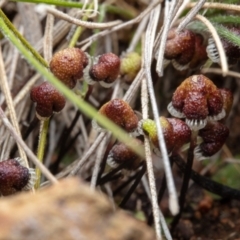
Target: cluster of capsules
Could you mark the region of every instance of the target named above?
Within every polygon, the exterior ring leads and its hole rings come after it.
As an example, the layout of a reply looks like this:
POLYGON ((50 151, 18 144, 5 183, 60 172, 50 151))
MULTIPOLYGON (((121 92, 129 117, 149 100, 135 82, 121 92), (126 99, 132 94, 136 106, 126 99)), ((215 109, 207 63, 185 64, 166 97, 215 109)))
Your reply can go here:
MULTIPOLYGON (((140 56, 133 53, 128 54, 121 59, 113 53, 107 53, 95 58, 88 55, 88 54, 77 48, 68 48, 56 53, 51 60, 49 66, 51 72, 70 89, 74 88, 79 80, 83 79, 89 83, 87 84, 93 84, 97 82, 108 88, 117 78, 119 74, 126 79, 126 82, 132 81, 137 71, 136 59, 141 59, 140 56), (122 65, 120 68, 120 61, 122 65)), ((14 158, 0 161, 0 195, 5 196, 13 194, 20 191, 23 191, 32 189, 36 181, 36 177, 35 170, 31 168, 27 168, 21 158, 14 158)), ((51 117, 55 112, 59 112, 65 107, 65 99, 49 82, 44 82, 37 86, 31 89, 30 96, 32 101, 36 103, 36 115, 41 121, 51 117)), ((132 129, 131 123, 130 126, 126 120, 126 128, 130 130, 132 129)))
MULTIPOLYGON (((201 160, 211 157, 221 149, 229 134, 229 129, 224 123, 232 107, 233 97, 232 93, 226 89, 220 89, 209 79, 203 75, 193 75, 182 82, 173 95, 172 100, 168 106, 168 111, 174 117, 168 118, 161 116, 159 119, 163 132, 167 150, 169 155, 178 153, 184 145, 190 143, 192 134, 197 134, 198 138, 198 143, 194 151, 196 159, 201 160)), ((143 135, 147 136, 152 144, 153 150, 158 156, 160 153, 155 120, 147 119, 139 120, 132 108, 127 103, 120 99, 114 99, 103 105, 99 112, 107 117, 132 135, 143 135)), ((138 156, 123 143, 118 143, 110 151, 107 162, 111 167, 115 168, 121 164, 126 163, 123 167, 129 170, 133 170, 140 166, 144 159, 138 156)), ((139 148, 143 147, 143 143, 139 138, 134 144, 139 148)))
MULTIPOLYGON (((202 141, 196 148, 195 155, 200 159, 211 156, 221 149, 229 133, 228 128, 224 125, 224 121, 230 110, 232 103, 232 96, 231 92, 225 89, 218 89, 211 80, 202 75, 196 75, 188 78, 178 87, 173 96, 172 101, 168 107, 169 112, 174 118, 170 118, 160 117, 160 122, 162 126, 167 148, 169 154, 176 152, 185 144, 190 142, 192 131, 197 131, 202 141)), ((93 57, 77 48, 68 48, 56 53, 50 62, 50 71, 61 81, 71 89, 75 87, 78 80, 84 79, 89 85, 98 82, 105 87, 110 87, 119 76, 126 82, 130 82, 133 80, 141 66, 141 57, 135 53, 129 53, 122 59, 112 53, 107 53, 97 57, 93 57)), ((169 32, 167 39, 164 57, 166 62, 171 62, 176 69, 181 71, 189 68, 193 69, 198 67, 202 64, 209 58, 214 62, 219 62, 218 53, 215 45, 212 39, 209 39, 208 46, 203 36, 187 29, 180 31, 173 27, 169 32)), ((99 113, 103 114, 132 135, 139 133, 149 136, 153 146, 158 149, 158 143, 156 131, 156 126, 153 120, 147 119, 140 121, 128 103, 120 99, 113 99, 105 104, 100 108, 99 113)), ((62 110, 65 104, 65 99, 50 83, 45 82, 31 90, 31 97, 32 101, 37 103, 36 109, 37 115, 40 119, 49 118, 54 112, 58 112, 62 110)), ((118 143, 111 150, 108 158, 108 162, 112 167, 120 164, 124 161, 130 162, 125 167, 129 169, 138 166, 143 161, 122 143, 118 143)), ((239 52, 239 48, 228 43, 225 39, 221 39, 227 55, 229 62, 233 62, 232 58, 237 59, 232 53, 236 54, 236 48, 239 52)), ((142 147, 143 143, 139 140, 134 144, 139 144, 135 147, 142 147)), ((105 131, 93 121, 93 126, 101 130, 105 131)), ((237 29, 231 29, 234 33, 238 34, 237 29)))
MULTIPOLYGON (((225 124, 225 121, 232 107, 233 97, 232 93, 226 89, 220 89, 209 79, 203 75, 193 75, 185 80, 176 90, 173 95, 171 103, 168 106, 168 111, 174 118, 160 117, 159 121, 162 127, 168 153, 171 154, 177 153, 184 145, 190 143, 193 131, 198 135, 198 144, 195 149, 195 156, 198 160, 202 160, 211 157, 221 149, 229 134, 229 130, 225 124)), ((164 57, 166 63, 171 62, 175 69, 182 71, 188 68, 194 69, 202 65, 209 57, 213 62, 220 63, 217 49, 212 38, 209 39, 207 45, 203 36, 187 29, 178 32, 176 28, 169 30, 164 57)), ((144 160, 135 154, 122 143, 119 143, 114 146, 110 152, 108 162, 113 168, 125 161, 129 162, 124 168, 132 169, 139 165, 144 160)), ((139 120, 137 129, 136 119, 134 122, 134 129, 131 129, 131 134, 137 132, 148 136, 151 141, 154 151, 160 154, 156 125, 154 121, 150 119, 139 120)), ((240 54, 240 48, 229 43, 226 39, 222 38, 221 39, 229 64, 233 64, 238 61, 240 54)), ((105 114, 108 117, 113 120, 105 110, 107 106, 111 106, 116 101, 123 101, 118 99, 104 105, 100 112, 105 114)), ((120 115, 116 117, 122 120, 114 122, 128 131, 125 124, 122 123, 123 120, 120 115)), ((238 35, 240 34, 239 30, 234 27, 229 30, 238 35)), ((136 147, 143 147, 143 143, 138 139, 136 147)), ((131 111, 132 119, 135 119, 133 110, 131 111)))
MULTIPOLYGON (((62 82, 69 88, 72 89, 76 86, 78 81, 86 81, 90 86, 98 82, 104 87, 111 87, 120 75, 122 80, 123 81, 128 84, 132 82, 141 67, 141 56, 135 52, 130 52, 125 54, 120 58, 116 55, 112 53, 106 53, 96 57, 92 57, 87 53, 78 48, 67 48, 56 53, 51 60, 49 66, 50 71, 62 82)), ((30 97, 32 101, 36 103, 36 115, 40 120, 44 120, 61 111, 65 105, 65 98, 48 82, 45 82, 31 89, 30 97)), ((104 115, 126 130, 128 132, 133 134, 137 127, 138 123, 138 119, 137 117, 129 105, 124 101, 120 99, 114 99, 101 107, 99 113, 104 115)), ((104 130, 93 120, 93 125, 96 129, 104 130)), ((118 147, 115 145, 112 151, 118 147)), ((123 144, 125 149, 128 150, 123 144)))
MULTIPOLYGON (((200 142, 195 149, 195 156, 198 160, 202 160, 211 157, 221 149, 229 134, 229 130, 225 123, 225 121, 232 107, 233 96, 230 90, 217 88, 212 81, 203 75, 193 75, 183 81, 174 93, 171 101, 168 106, 168 112, 175 118, 170 118, 160 117, 160 123, 162 127, 167 149, 169 154, 177 153, 183 145, 190 142, 192 133, 194 132, 199 136, 200 142)), ((158 141, 155 121, 147 119, 142 121, 141 127, 144 133, 148 135, 155 147, 158 148, 158 141)))
MULTIPOLYGON (((174 68, 180 71, 188 69, 195 69, 202 65, 209 59, 214 63, 220 64, 220 59, 218 50, 214 41, 211 37, 207 39, 207 37, 200 34, 192 31, 188 29, 184 29, 180 31, 177 30, 177 28, 171 28, 169 32, 167 38, 166 47, 164 56, 165 60, 165 65, 167 65, 171 62, 174 68)), ((227 58, 228 64, 231 65, 236 64, 240 57, 240 48, 227 40, 227 39, 221 36, 221 41, 227 58)), ((232 27, 227 30, 239 37, 240 34, 240 29, 232 27)))
MULTIPOLYGON (((131 82, 133 79, 141 64, 140 56, 136 53, 129 53, 121 59, 116 55, 112 53, 106 53, 96 57, 92 57, 87 53, 78 48, 67 48, 56 53, 52 58, 48 67, 55 77, 56 77, 69 88, 72 89, 76 86, 78 81, 86 81, 90 86, 98 82, 104 87, 111 87, 120 74, 124 78, 126 82, 131 82)), ((31 89, 30 97, 32 101, 36 103, 36 115, 41 120, 51 117, 55 113, 59 113, 65 106, 65 97, 60 93, 48 82, 44 82, 41 84, 31 89)))

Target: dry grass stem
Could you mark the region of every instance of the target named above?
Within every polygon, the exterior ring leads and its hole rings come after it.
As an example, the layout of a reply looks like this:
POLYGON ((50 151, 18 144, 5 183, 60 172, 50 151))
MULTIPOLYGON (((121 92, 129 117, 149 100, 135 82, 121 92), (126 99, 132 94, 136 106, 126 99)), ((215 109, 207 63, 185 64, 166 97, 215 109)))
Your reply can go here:
POLYGON ((95 41, 101 37, 103 37, 107 35, 112 33, 113 32, 120 30, 124 28, 126 28, 132 25, 140 22, 145 16, 149 14, 151 10, 155 8, 160 2, 162 2, 161 0, 159 1, 157 1, 151 4, 141 13, 135 18, 131 20, 118 25, 109 30, 105 30, 91 36, 92 37, 87 38, 79 43, 79 45, 82 45, 90 41, 91 43, 95 41))
POLYGON ((177 1, 172 1, 170 4, 170 1, 166 1, 164 12, 164 25, 162 29, 162 33, 159 47, 157 57, 157 61, 156 70, 159 76, 162 76, 163 74, 163 66, 164 54, 166 42, 167 37, 171 22, 172 18, 172 16, 176 2, 177 1))
POLYGON ((48 13, 50 13, 56 17, 57 17, 64 20, 76 25, 87 28, 92 29, 106 29, 111 28, 115 26, 120 24, 121 22, 120 20, 112 21, 113 22, 101 23, 96 23, 79 20, 64 13, 51 7, 46 6, 46 9, 48 13))
POLYGON ((53 34, 54 16, 52 14, 48 14, 47 17, 46 21, 44 37, 43 44, 43 51, 44 59, 49 63, 52 57, 53 43, 53 34))
POLYGON ((226 56, 222 43, 218 34, 216 30, 209 20, 207 20, 204 16, 200 15, 197 15, 195 18, 199 20, 204 24, 205 24, 212 36, 216 44, 216 46, 218 50, 220 59, 221 66, 222 68, 223 76, 227 76, 226 75, 228 71, 228 65, 226 56))
MULTIPOLYGON (((202 8, 211 9, 220 9, 224 10, 235 11, 239 12, 240 10, 240 6, 235 4, 231 4, 217 3, 205 3, 202 7, 202 8)), ((190 3, 186 6, 189 8, 191 8, 195 6, 197 4, 195 3, 190 3)))
MULTIPOLYGON (((163 215, 163 212, 162 214, 160 207, 159 209, 159 213, 161 225, 164 235, 167 240, 172 240, 171 234, 169 230, 168 226, 163 215)), ((144 174, 144 176, 142 178, 142 183, 145 191, 150 201, 152 201, 151 197, 150 188, 147 181, 146 174, 144 174)))
MULTIPOLYGON (((39 73, 37 73, 30 79, 29 80, 19 92, 14 99, 13 102, 14 107, 18 106, 18 104, 22 101, 24 97, 26 97, 32 87, 41 76, 39 73)), ((7 108, 5 112, 6 116, 10 115, 9 114, 9 110, 7 108)), ((0 120, 0 127, 2 123, 1 120, 0 118, 0 120)))
MULTIPOLYGON (((155 229, 156 233, 157 239, 162 239, 161 233, 160 220, 160 214, 159 216, 160 209, 158 203, 156 188, 154 173, 153 169, 152 158, 150 143, 147 137, 144 137, 144 142, 145 154, 147 169, 149 185, 150 185, 151 200, 153 212, 155 229)), ((141 97, 142 111, 143 119, 147 119, 149 117, 148 114, 148 96, 147 83, 146 78, 142 79, 141 97)))
POLYGON ((100 133, 94 142, 82 158, 78 160, 76 160, 77 162, 76 167, 74 164, 74 167, 69 174, 69 176, 73 176, 77 174, 77 173, 86 162, 88 159, 96 149, 99 145, 102 140, 103 140, 107 133, 108 132, 103 132, 101 133, 100 133))
POLYGON ((151 72, 150 72, 152 57, 152 52, 155 35, 157 25, 157 21, 154 21, 154 18, 157 19, 155 15, 153 19, 150 18, 150 19, 145 36, 146 36, 144 46, 144 59, 145 75, 147 79, 148 90, 154 118, 156 125, 159 144, 163 159, 163 161, 169 194, 169 208, 173 215, 177 214, 179 210, 177 193, 175 187, 172 174, 165 142, 161 126, 159 120, 159 116, 158 107, 156 101, 154 89, 152 81, 151 72), (151 51, 148 50, 151 49, 151 51))
MULTIPOLYGON (((8 109, 9 109, 10 118, 14 127, 16 132, 21 136, 21 134, 17 118, 11 95, 10 89, 9 88, 7 79, 5 71, 4 62, 3 62, 1 46, 0 47, 0 85, 3 92, 4 93, 8 109)), ((20 158, 21 157, 25 163, 25 167, 29 167, 26 155, 24 151, 19 144, 17 144, 18 146, 20 158)))
POLYGON ((199 0, 195 6, 189 11, 187 15, 184 19, 179 25, 177 29, 179 30, 177 31, 180 31, 184 29, 189 23, 197 14, 202 7, 203 5, 206 1, 207 0, 199 0))
MULTIPOLYGON (((223 71, 221 70, 223 69, 215 68, 204 68, 200 71, 204 74, 208 73, 212 73, 222 75, 224 75, 223 71)), ((240 73, 233 71, 228 71, 226 74, 226 76, 230 76, 235 78, 240 79, 240 73)))
POLYGON ((147 16, 143 18, 138 26, 132 39, 127 50, 125 51, 128 52, 133 52, 135 50, 136 46, 141 38, 144 31, 145 31, 149 18, 149 16, 147 16))
POLYGON ((0 108, 0 117, 3 123, 17 143, 22 147, 29 158, 41 171, 44 176, 52 183, 57 183, 57 180, 52 174, 37 158, 34 154, 28 147, 22 139, 16 132, 14 128, 8 120, 1 107, 0 108))
POLYGON ((99 171, 101 162, 103 158, 105 151, 106 145, 111 135, 111 133, 108 133, 103 139, 99 146, 97 151, 96 158, 92 174, 91 182, 90 185, 91 189, 95 189, 97 181, 99 171))

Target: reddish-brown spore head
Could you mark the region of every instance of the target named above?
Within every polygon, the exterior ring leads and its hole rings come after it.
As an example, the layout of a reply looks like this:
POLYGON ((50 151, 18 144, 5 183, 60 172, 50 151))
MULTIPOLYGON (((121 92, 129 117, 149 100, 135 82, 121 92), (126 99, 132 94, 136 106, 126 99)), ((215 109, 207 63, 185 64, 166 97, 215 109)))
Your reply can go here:
POLYGON ((195 48, 195 35, 192 31, 185 29, 178 33, 176 28, 174 28, 169 31, 167 39, 165 51, 164 56, 165 58, 170 60, 174 59, 180 64, 184 65, 190 62, 194 54, 195 48))
POLYGON ((205 119, 208 115, 213 116, 211 115, 216 115, 222 111, 223 107, 223 100, 219 90, 212 81, 203 75, 195 75, 188 78, 178 87, 173 95, 172 102, 173 107, 177 110, 185 114, 187 119, 191 119, 198 120, 205 119))
POLYGON ((197 67, 208 59, 207 53, 206 50, 206 44, 204 44, 204 39, 200 34, 196 34, 195 37, 195 49, 194 54, 192 58, 190 63, 189 68, 195 68, 197 67))
POLYGON ((199 131, 199 135, 203 140, 199 147, 203 156, 211 156, 218 152, 221 148, 225 142, 229 134, 229 129, 223 124, 219 122, 209 122, 206 127, 202 129, 199 131))
POLYGON ((103 81, 107 83, 111 83, 115 81, 117 78, 120 72, 120 60, 118 56, 112 53, 107 53, 102 55, 101 56, 97 64, 94 65, 90 70, 90 75, 93 80, 98 81, 103 81))
POLYGON ((40 117, 47 118, 51 116, 54 112, 59 112, 64 108, 65 104, 65 99, 50 83, 46 82, 45 82, 40 85, 36 87, 35 87, 31 90, 30 97, 32 101, 37 103, 36 110, 36 111, 40 117))
POLYGON ((71 89, 75 87, 77 81, 79 78, 80 80, 83 75, 83 69, 87 66, 88 62, 88 59, 86 55, 81 49, 75 48, 67 48, 65 49, 60 51, 55 54, 52 59, 50 63, 50 69, 53 74, 66 85, 71 89))
MULTIPOLYGON (((115 163, 119 165, 122 164, 124 164, 123 168, 130 170, 136 170, 136 168, 138 168, 143 159, 141 158, 124 144, 122 143, 118 143, 120 144, 117 144, 112 148, 110 153, 112 158, 114 162, 115 163)), ((143 144, 140 140, 136 140, 135 144, 133 145, 137 148, 139 148, 139 147, 143 148, 143 144)))
POLYGON ((13 194, 18 191, 21 191, 27 184, 30 178, 29 170, 25 167, 21 165, 20 164, 19 162, 14 159, 11 159, 0 162, 0 193, 5 196, 8 195, 13 194))
POLYGON ((179 119, 175 118, 168 118, 168 120, 172 126, 173 130, 174 142, 172 152, 176 152, 185 144, 189 142, 190 142, 191 136, 191 130, 187 124, 183 121, 179 119))
POLYGON ((120 99, 115 99, 110 101, 103 105, 99 111, 99 112, 107 117, 115 123, 124 129, 128 132, 130 132, 134 131, 137 127, 138 123, 138 119, 136 115, 128 103, 120 99))

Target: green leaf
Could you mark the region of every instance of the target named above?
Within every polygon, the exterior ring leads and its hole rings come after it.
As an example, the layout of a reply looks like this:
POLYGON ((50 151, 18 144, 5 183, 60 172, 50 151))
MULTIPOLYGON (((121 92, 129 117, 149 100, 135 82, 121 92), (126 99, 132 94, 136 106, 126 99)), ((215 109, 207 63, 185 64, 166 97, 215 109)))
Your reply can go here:
POLYGON ((228 164, 222 168, 213 176, 213 180, 214 180, 223 184, 229 186, 233 188, 240 189, 240 183, 239 179, 240 173, 240 165, 236 166, 236 164, 228 164))

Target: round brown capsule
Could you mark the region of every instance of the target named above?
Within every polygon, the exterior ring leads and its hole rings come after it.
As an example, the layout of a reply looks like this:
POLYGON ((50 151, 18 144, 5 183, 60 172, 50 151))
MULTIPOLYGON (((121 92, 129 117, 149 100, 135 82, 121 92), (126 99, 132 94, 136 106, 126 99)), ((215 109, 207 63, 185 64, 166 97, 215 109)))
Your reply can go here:
POLYGON ((5 160, 0 162, 0 193, 4 196, 10 195, 15 193, 19 191, 26 190, 30 189, 34 184, 35 180, 35 173, 33 169, 29 169, 21 165, 21 159, 17 158, 13 159, 11 159, 5 160))
POLYGON ((113 99, 105 104, 100 108, 99 113, 103 114, 104 115, 114 122, 114 123, 118 125, 128 132, 132 132, 136 130, 138 126, 138 118, 128 103, 121 99, 113 99))
POLYGON ((86 67, 88 63, 88 59, 86 55, 81 49, 77 48, 66 48, 54 54, 53 58, 50 62, 50 69, 53 74, 61 81, 67 86, 71 89, 75 87, 77 80, 81 79, 83 75, 83 71, 85 67, 86 67))
POLYGON ((203 141, 199 146, 195 148, 195 155, 198 160, 202 160, 213 155, 219 151, 222 147, 226 140, 229 134, 229 129, 223 124, 219 122, 208 122, 208 123, 205 128, 201 129, 198 134, 201 137, 203 141))
MULTIPOLYGON (((124 169, 131 170, 135 170, 139 167, 141 163, 144 159, 140 157, 130 149, 124 144, 123 143, 119 143, 115 145, 114 145, 109 154, 107 161, 108 165, 112 167, 113 168, 115 168, 122 164, 123 168, 124 169)), ((134 147, 138 148, 142 148, 144 147, 142 141, 136 139, 134 146, 134 147)))
POLYGON ((36 108, 37 115, 42 121, 42 119, 51 117, 54 112, 59 112, 64 108, 65 104, 65 99, 50 83, 46 82, 45 82, 40 85, 31 89, 30 97, 32 101, 37 103, 36 108))
POLYGON ((90 69, 89 74, 92 80, 99 82, 103 82, 107 85, 108 84, 112 84, 117 78, 119 74, 120 70, 120 60, 118 56, 112 53, 107 53, 100 56, 97 63, 93 65, 90 69))

